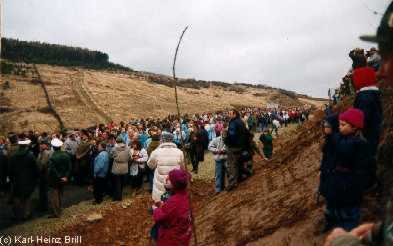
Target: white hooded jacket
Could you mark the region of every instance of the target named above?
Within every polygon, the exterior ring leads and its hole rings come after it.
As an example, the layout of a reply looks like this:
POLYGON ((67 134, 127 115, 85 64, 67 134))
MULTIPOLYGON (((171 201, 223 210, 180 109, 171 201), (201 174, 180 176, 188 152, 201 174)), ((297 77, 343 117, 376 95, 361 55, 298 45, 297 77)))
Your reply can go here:
POLYGON ((170 171, 174 169, 179 169, 184 167, 184 156, 182 151, 177 148, 176 144, 167 142, 159 145, 151 154, 149 159, 147 163, 150 169, 155 169, 153 184, 152 198, 156 202, 160 201, 162 195, 166 191, 164 186, 167 177, 170 171))

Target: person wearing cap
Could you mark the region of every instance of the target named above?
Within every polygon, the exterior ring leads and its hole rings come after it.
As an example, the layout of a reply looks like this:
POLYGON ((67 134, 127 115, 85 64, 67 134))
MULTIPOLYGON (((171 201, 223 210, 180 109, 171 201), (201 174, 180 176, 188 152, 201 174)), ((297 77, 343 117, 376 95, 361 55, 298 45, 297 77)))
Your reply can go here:
POLYGON ((35 157, 34 157, 33 153, 29 151, 29 146, 32 142, 28 139, 20 139, 18 142, 19 147, 17 151, 10 157, 9 162, 9 177, 11 182, 12 188, 12 198, 13 210, 16 220, 25 220, 31 216, 31 197, 36 187, 39 175, 39 172, 35 157))
MULTIPOLYGON (((393 245, 392 229, 393 227, 393 165, 393 152, 392 154, 393 139, 392 122, 386 122, 386 118, 384 124, 390 129, 385 129, 386 133, 384 137, 384 141, 380 144, 377 159, 378 164, 382 174, 381 176, 382 190, 381 197, 383 216, 384 219, 382 223, 371 223, 363 224, 349 232, 347 232, 341 228, 335 229, 327 238, 325 242, 325 246, 340 246, 349 245, 353 246, 374 245, 393 245)), ((365 41, 377 42, 382 59, 378 74, 379 79, 383 81, 382 86, 383 94, 391 95, 393 86, 393 2, 391 2, 384 14, 379 25, 376 36, 361 36, 360 38, 365 41)))
POLYGON ((180 245, 189 245, 192 234, 192 225, 190 205, 189 203, 187 187, 190 179, 190 175, 187 171, 180 169, 173 169, 168 174, 168 178, 165 179, 166 181, 165 187, 171 187, 172 194, 166 202, 157 202, 157 206, 153 206, 153 219, 158 225, 158 235, 156 241, 156 246, 169 245, 173 246, 180 245))
POLYGON ((48 165, 49 159, 53 152, 50 149, 50 144, 47 139, 43 139, 39 141, 40 152, 37 158, 37 162, 39 169, 40 173, 39 182, 39 203, 40 209, 45 212, 48 208, 48 165))
POLYGON ((68 154, 61 150, 63 143, 59 138, 53 138, 51 144, 53 149, 53 153, 49 159, 48 166, 48 175, 49 195, 50 205, 52 214, 49 217, 51 218, 60 217, 62 210, 62 199, 64 188, 64 186, 68 181, 71 171, 71 160, 68 154))
POLYGON ((153 170, 155 168, 153 183, 152 199, 156 202, 160 201, 162 195, 165 191, 164 183, 168 175, 171 170, 180 168, 184 169, 184 156, 182 150, 178 149, 175 143, 173 143, 173 135, 168 132, 162 132, 161 140, 161 144, 152 152, 147 163, 148 167, 153 170))
POLYGON ((127 174, 129 173, 129 162, 131 157, 130 155, 130 151, 128 147, 121 136, 118 136, 116 140, 115 148, 113 152, 113 163, 111 171, 113 180, 113 195, 112 199, 115 201, 121 201, 122 197, 123 187, 126 181, 127 174))

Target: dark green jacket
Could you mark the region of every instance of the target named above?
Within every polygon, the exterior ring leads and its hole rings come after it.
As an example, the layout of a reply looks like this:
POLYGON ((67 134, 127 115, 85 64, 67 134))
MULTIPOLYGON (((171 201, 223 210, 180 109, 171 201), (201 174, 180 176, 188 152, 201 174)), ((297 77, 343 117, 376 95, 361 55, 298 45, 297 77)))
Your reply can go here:
POLYGON ((259 139, 263 144, 263 151, 266 157, 270 158, 272 156, 273 150, 273 138, 271 134, 262 134, 259 139))
POLYGON ((52 187, 57 187, 61 182, 61 178, 66 177, 68 178, 70 174, 71 170, 71 162, 70 158, 68 154, 60 150, 55 150, 49 160, 48 171, 49 186, 52 187))

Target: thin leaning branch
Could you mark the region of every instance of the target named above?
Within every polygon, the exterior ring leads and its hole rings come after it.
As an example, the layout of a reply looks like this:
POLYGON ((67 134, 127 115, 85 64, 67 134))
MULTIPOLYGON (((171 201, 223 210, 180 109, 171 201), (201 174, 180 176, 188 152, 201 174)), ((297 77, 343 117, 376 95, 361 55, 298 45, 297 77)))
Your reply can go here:
MULTIPOLYGON (((177 110, 177 113, 180 126, 180 134, 181 148, 183 151, 184 144, 183 140, 181 116, 179 104, 178 99, 177 84, 176 69, 176 62, 179 49, 182 40, 184 35, 188 28, 188 26, 186 26, 182 32, 177 45, 174 58, 173 61, 172 71, 174 83, 175 93, 175 98, 177 110)), ((189 198, 190 212, 191 220, 192 224, 192 228, 194 237, 194 245, 198 245, 197 235, 196 232, 195 219, 193 214, 192 201, 191 193, 189 193, 188 200, 189 198)), ((187 166, 188 165, 184 164, 185 169, 187 170, 187 166)))

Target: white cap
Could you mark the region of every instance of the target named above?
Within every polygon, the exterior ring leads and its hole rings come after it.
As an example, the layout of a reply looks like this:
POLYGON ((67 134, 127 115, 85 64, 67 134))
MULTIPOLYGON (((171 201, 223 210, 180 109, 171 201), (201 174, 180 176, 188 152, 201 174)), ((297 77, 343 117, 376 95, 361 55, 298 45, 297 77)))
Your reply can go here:
POLYGON ((21 145, 28 145, 32 142, 31 141, 30 139, 24 139, 26 140, 22 140, 18 141, 18 144, 21 145))
POLYGON ((60 147, 64 144, 63 143, 60 139, 56 138, 54 138, 53 140, 52 138, 51 145, 54 147, 60 147))

